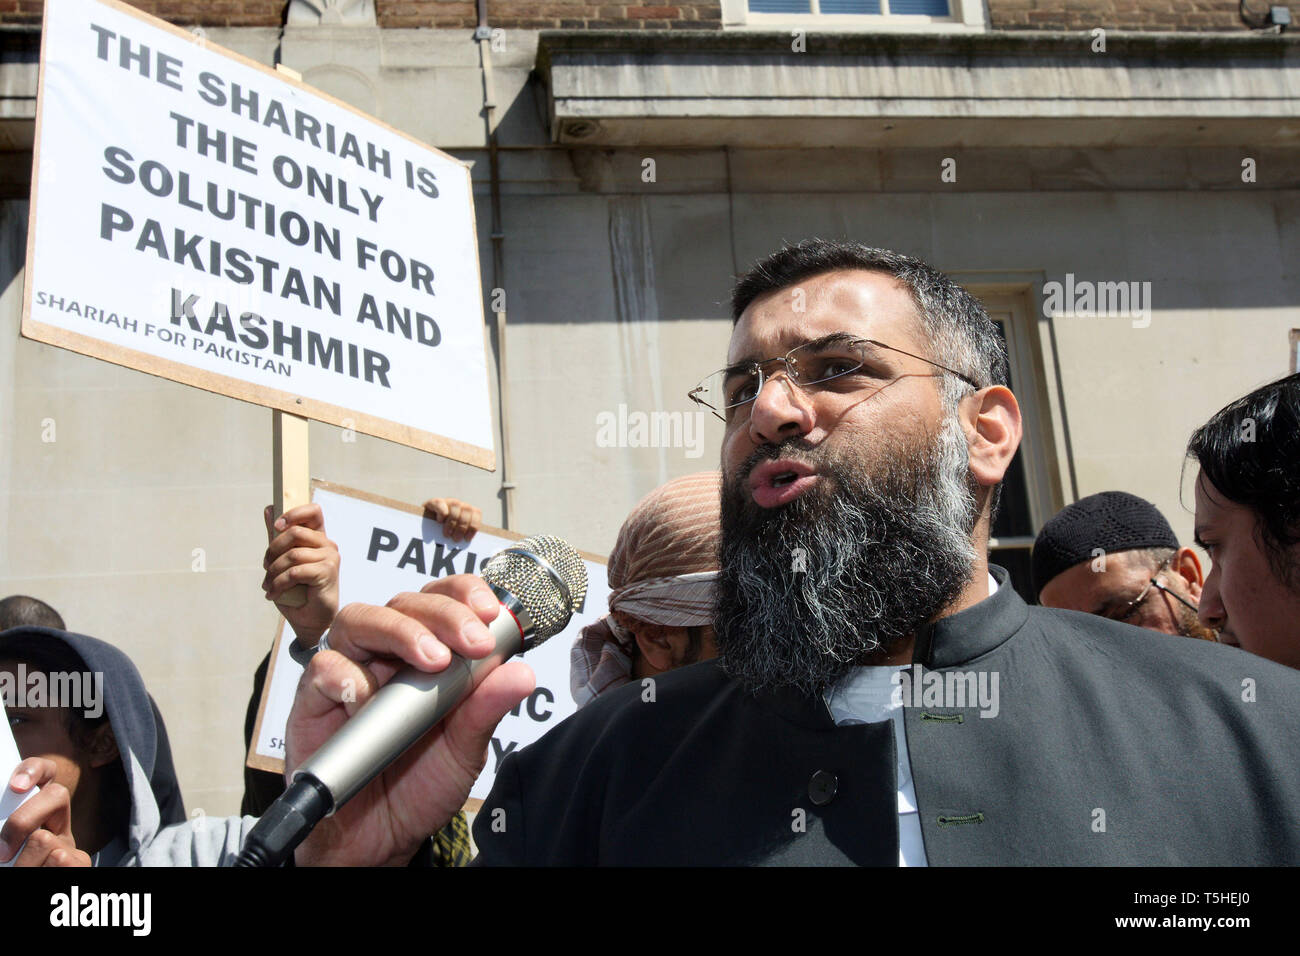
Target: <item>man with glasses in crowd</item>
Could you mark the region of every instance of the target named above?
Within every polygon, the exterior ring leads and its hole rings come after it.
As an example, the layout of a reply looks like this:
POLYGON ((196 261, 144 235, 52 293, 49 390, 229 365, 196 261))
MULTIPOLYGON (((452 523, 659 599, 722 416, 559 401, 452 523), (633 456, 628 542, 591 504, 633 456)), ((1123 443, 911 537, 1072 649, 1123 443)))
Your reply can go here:
MULTIPOLYGON (((1022 437, 1019 407, 1006 385, 1006 349, 980 303, 952 280, 916 259, 858 244, 812 240, 770 255, 740 280, 732 297, 735 325, 726 367, 692 392, 724 419, 722 525, 715 631, 720 657, 658 676, 650 695, 640 683, 614 689, 503 762, 474 827, 480 862, 492 864, 1300 864, 1300 673, 1209 642, 1143 641, 1132 627, 1090 615, 1026 606, 986 553, 999 485, 1022 437)), ((499 667, 444 721, 298 847, 298 864, 401 864, 466 801, 497 721, 531 691, 534 678, 524 662, 499 667)), ((474 659, 490 652, 484 629, 498 605, 480 578, 455 575, 379 607, 352 605, 341 612, 299 687, 288 727, 288 772, 314 751, 391 672, 388 657, 434 673, 446 666, 446 649, 474 659)))
POLYGON ((1199 621, 1197 604, 1204 582, 1201 562, 1192 548, 1180 546, 1167 520, 1151 502, 1123 491, 1109 491, 1088 496, 1063 509, 1043 526, 1035 542, 1032 554, 1033 579, 1039 602, 1046 607, 1082 611, 1162 633, 1216 641, 1216 632, 1199 621))

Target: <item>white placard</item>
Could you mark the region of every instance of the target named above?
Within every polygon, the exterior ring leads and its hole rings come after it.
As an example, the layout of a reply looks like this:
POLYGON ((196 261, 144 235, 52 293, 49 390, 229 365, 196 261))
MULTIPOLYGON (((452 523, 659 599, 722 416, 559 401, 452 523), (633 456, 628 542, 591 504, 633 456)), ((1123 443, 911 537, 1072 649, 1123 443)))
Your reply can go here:
MULTIPOLYGON (((381 502, 351 490, 315 480, 312 500, 322 506, 327 536, 337 544, 341 556, 339 607, 355 602, 382 605, 400 592, 417 591, 432 579, 460 573, 476 573, 491 555, 514 544, 520 536, 480 530, 469 543, 455 543, 443 536, 440 524, 421 515, 420 509, 381 502)), ((486 766, 470 796, 482 800, 491 788, 498 765, 506 753, 529 744, 576 710, 569 683, 571 645, 581 629, 606 613, 609 593, 604 562, 594 558, 585 559, 589 585, 585 603, 566 629, 523 657, 538 677, 535 692, 497 726, 486 766)), ((284 731, 302 669, 288 654, 293 632, 287 630, 280 641, 270 671, 249 765, 282 771, 284 731)))
POLYGON ((490 469, 494 467, 485 331, 469 166, 296 81, 117 2, 50 0, 45 9, 23 335, 192 385, 400 442, 490 469))

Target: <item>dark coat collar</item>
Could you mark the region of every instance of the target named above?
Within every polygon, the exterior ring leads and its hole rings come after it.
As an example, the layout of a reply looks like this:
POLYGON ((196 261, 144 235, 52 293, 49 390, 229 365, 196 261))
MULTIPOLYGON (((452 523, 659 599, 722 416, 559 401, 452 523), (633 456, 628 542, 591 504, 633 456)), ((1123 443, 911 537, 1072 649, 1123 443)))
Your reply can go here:
MULTIPOLYGON (((992 651, 1010 639, 1024 624, 1028 616, 1028 607, 1010 583, 1009 572, 1000 566, 989 565, 989 570, 999 585, 997 592, 972 607, 920 628, 917 633, 913 658, 927 669, 949 668, 965 663, 992 651)), ((792 687, 758 694, 758 702, 800 726, 819 728, 834 727, 834 722, 822 696, 808 697, 792 687)))
POLYGON ((912 659, 930 669, 950 668, 965 663, 992 651, 1009 639, 1023 626, 1028 616, 1028 607, 1011 584, 1008 570, 992 564, 988 567, 998 584, 997 592, 974 606, 919 629, 912 659))

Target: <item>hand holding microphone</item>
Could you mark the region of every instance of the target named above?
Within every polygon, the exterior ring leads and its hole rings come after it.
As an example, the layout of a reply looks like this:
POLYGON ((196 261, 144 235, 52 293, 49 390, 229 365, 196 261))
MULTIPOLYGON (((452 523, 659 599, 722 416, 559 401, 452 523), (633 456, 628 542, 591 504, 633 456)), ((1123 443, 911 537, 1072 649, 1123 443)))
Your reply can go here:
MULTIPOLYGON (((296 851, 297 863, 350 865, 405 864, 428 834, 438 831, 464 803, 486 760, 488 743, 499 720, 533 690, 533 674, 520 662, 502 663, 511 655, 561 631, 586 592, 585 568, 576 552, 556 538, 541 537, 523 540, 484 565, 484 579, 463 574, 432 582, 418 594, 400 594, 384 608, 352 604, 339 613, 330 632, 330 650, 315 655, 303 677, 287 724, 286 777, 294 783, 284 797, 311 789, 303 804, 309 817, 334 808, 296 851)), ((276 807, 271 807, 245 845, 275 843, 276 807)))

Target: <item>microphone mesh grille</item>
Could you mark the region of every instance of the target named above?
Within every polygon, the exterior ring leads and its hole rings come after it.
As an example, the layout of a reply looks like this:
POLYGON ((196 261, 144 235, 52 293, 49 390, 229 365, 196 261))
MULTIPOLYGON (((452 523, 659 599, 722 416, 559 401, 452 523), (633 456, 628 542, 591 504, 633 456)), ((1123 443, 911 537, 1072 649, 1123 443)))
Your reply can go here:
POLYGON ((567 625, 572 614, 585 600, 588 582, 585 564, 576 550, 564 540, 551 535, 539 535, 526 538, 491 557, 481 570, 483 579, 515 596, 534 623, 535 628, 532 640, 536 644, 562 631, 567 625), (564 582, 569 593, 567 602, 562 589, 537 558, 554 570, 564 582))

